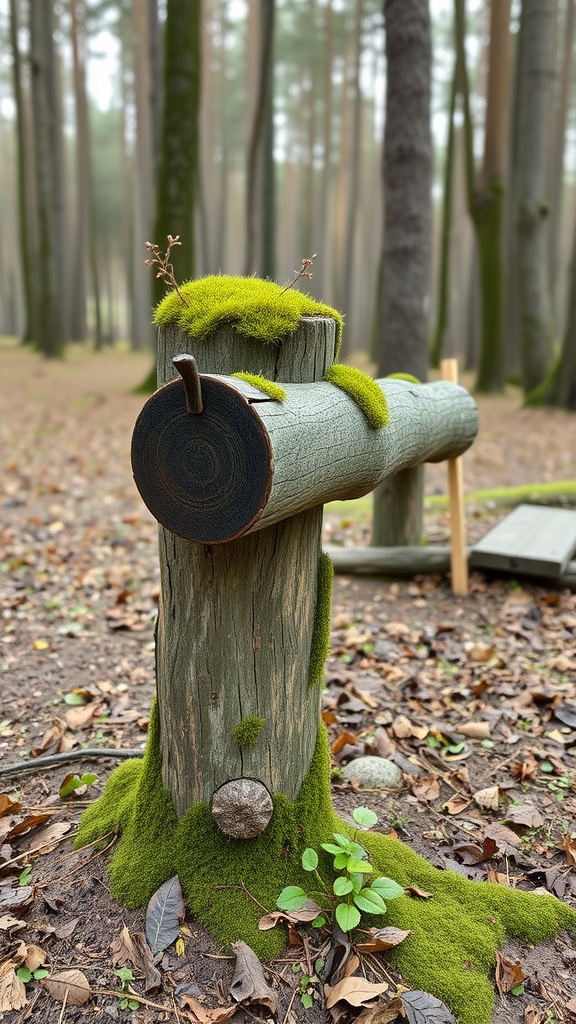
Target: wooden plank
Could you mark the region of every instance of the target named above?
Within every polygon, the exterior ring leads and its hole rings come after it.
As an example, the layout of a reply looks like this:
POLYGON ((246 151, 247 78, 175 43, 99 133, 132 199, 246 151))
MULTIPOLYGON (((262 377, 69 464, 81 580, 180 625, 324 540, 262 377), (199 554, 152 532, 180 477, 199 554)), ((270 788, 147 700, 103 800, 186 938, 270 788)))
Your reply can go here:
MULTIPOLYGON (((452 590, 457 595, 464 596, 468 595, 468 570, 466 556, 466 534, 463 483, 462 462, 461 458, 448 459, 448 480, 451 542, 451 570, 452 590)), ((441 373, 444 380, 454 383, 458 383, 458 368, 456 358, 441 360, 441 373)))
POLYGON ((576 548, 576 511, 524 504, 519 506, 495 527, 472 549, 470 564, 474 567, 498 569, 541 576, 562 576, 576 548))

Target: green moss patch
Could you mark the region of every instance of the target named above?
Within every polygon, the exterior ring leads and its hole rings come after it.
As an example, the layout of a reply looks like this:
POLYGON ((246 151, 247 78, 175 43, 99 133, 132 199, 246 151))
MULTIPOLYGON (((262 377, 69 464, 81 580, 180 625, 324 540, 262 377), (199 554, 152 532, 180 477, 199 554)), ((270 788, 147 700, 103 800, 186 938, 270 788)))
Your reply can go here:
POLYGON ((322 685, 324 680, 324 666, 330 651, 330 634, 332 589, 334 573, 333 563, 328 555, 322 551, 319 559, 317 579, 317 596, 312 635, 309 668, 309 685, 322 685))
POLYGON ((254 746, 258 739, 266 720, 257 716, 250 716, 242 719, 233 732, 233 739, 241 749, 249 749, 254 746))
POLYGON ((386 379, 398 379, 406 381, 415 384, 420 384, 421 382, 418 378, 408 373, 400 372, 396 372, 398 373, 389 374, 386 379))
POLYGON ((286 397, 286 391, 278 382, 271 381, 259 374, 254 374, 243 372, 232 373, 232 376, 250 384, 274 400, 282 402, 286 397))
MULTIPOLYGON (((243 883, 263 906, 274 910, 276 898, 287 883, 309 889, 310 877, 301 867, 300 856, 307 846, 320 851, 320 869, 329 881, 332 857, 320 850, 320 844, 330 840, 333 831, 351 834, 352 828, 338 819, 331 806, 329 780, 329 751, 326 731, 321 727, 315 754, 295 804, 276 793, 272 820, 262 835, 254 840, 232 841, 217 830, 207 804, 197 804, 178 822, 167 790, 161 781, 157 710, 152 708, 149 740, 144 758, 125 762, 113 772, 99 800, 84 812, 76 842, 78 848, 114 830, 121 835, 110 865, 111 893, 128 907, 144 906, 155 890, 170 877, 178 873, 190 912, 224 945, 243 938, 264 960, 278 955, 287 941, 283 929, 259 932, 260 909, 241 889, 243 883)), ((401 898, 390 903, 385 918, 370 917, 369 925, 391 925, 412 931, 408 939, 387 955, 401 969, 408 984, 431 992, 449 1005, 461 1024, 490 1024, 494 993, 489 977, 495 963, 496 951, 507 934, 533 944, 565 929, 576 929, 576 912, 551 896, 532 895, 490 883, 471 882, 454 873, 438 870, 395 838, 364 832, 360 840, 369 852, 376 872, 433 893, 430 899, 401 898)))
POLYGON ((380 429, 389 423, 389 415, 386 399, 376 381, 359 369, 343 364, 334 363, 325 373, 324 379, 328 381, 348 394, 356 403, 363 413, 371 429, 380 429))
POLYGON ((340 346, 343 322, 342 317, 337 311, 294 289, 284 289, 276 283, 253 278, 214 275, 182 284, 179 289, 186 300, 186 306, 175 291, 167 295, 154 310, 154 322, 158 327, 173 324, 194 339, 203 339, 224 323, 233 324, 237 331, 244 336, 267 343, 281 342, 286 336, 295 331, 302 316, 326 316, 336 322, 336 352, 340 346))

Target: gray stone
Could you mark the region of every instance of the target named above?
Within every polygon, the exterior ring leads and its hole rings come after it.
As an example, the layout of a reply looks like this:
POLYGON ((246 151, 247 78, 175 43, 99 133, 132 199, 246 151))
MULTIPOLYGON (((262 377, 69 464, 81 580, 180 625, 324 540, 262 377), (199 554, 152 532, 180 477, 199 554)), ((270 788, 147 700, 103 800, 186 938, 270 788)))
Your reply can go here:
POLYGON ((342 768, 342 773, 345 779, 356 779, 360 787, 367 788, 378 788, 395 789, 399 787, 402 781, 402 773, 399 767, 388 759, 375 756, 364 756, 355 759, 342 768))

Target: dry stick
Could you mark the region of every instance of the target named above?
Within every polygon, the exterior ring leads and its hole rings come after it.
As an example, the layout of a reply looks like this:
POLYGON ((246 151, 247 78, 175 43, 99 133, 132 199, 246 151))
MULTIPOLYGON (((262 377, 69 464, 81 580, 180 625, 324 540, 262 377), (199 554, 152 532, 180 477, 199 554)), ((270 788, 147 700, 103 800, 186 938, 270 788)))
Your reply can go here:
MULTIPOLYGON (((461 457, 448 460, 449 507, 450 511, 452 590, 457 595, 464 596, 468 595, 468 578, 466 554, 466 538, 463 487, 462 462, 461 457)), ((458 384, 458 368, 456 359, 443 359, 441 363, 441 373, 444 380, 458 384)))
MULTIPOLYGON (((117 836, 115 835, 108 845, 72 869, 64 874, 61 874, 37 885, 36 888, 41 889, 46 887, 56 881, 60 881, 72 875, 86 866, 94 860, 106 853, 114 844, 116 842, 117 836)), ((77 853, 81 851, 73 851, 77 853)))
POLYGON ((61 1012, 59 1016, 58 1024, 62 1024, 64 1014, 69 993, 70 989, 67 987, 65 991, 63 1001, 62 1008, 61 1012))
POLYGON ((298 989, 295 985, 285 1014, 283 1020, 283 1024, 287 1024, 288 1019, 296 996, 298 989))
POLYGON ((0 767, 0 777, 7 775, 36 769, 43 770, 60 764, 88 758, 102 757, 119 758, 135 758, 142 757, 145 751, 141 748, 88 748, 80 750, 74 750, 32 759, 22 762, 13 763, 0 767))
POLYGON ((2 870, 28 857, 41 851, 55 846, 71 838, 76 835, 78 830, 76 828, 76 832, 68 833, 58 839, 54 839, 47 842, 22 853, 7 861, 2 863, 2 870))

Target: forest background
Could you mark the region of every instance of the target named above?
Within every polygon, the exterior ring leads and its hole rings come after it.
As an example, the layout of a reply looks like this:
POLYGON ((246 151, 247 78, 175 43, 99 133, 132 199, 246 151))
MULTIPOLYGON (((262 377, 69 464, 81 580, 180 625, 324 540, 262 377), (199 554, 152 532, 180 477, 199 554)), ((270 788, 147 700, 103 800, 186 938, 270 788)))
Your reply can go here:
POLYGON ((173 251, 177 280, 213 273, 254 273, 286 283, 303 259, 319 253, 306 289, 345 314, 344 356, 387 372, 402 369, 426 377, 428 360, 456 354, 464 368, 476 370, 479 390, 498 391, 512 379, 533 399, 576 408, 576 346, 572 244, 576 211, 573 60, 574 0, 468 0, 385 0, 56 0, 4 0, 0 5, 0 140, 3 156, 0 172, 0 332, 33 343, 46 355, 62 355, 68 342, 89 340, 98 348, 121 341, 136 349, 154 348, 151 308, 165 290, 144 265, 146 240, 165 247, 167 233, 181 235, 182 247, 173 251), (403 309, 397 310, 397 292, 404 291, 403 309))

